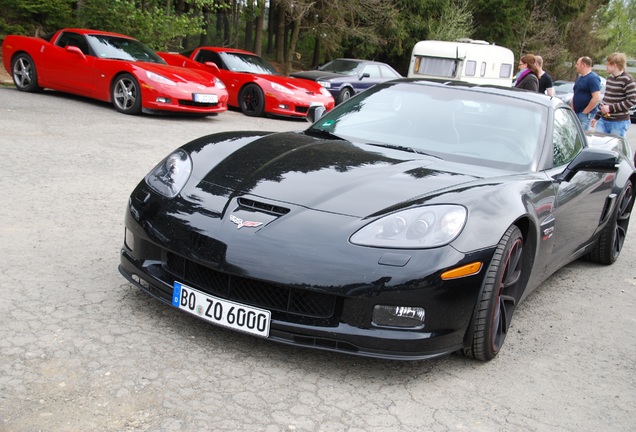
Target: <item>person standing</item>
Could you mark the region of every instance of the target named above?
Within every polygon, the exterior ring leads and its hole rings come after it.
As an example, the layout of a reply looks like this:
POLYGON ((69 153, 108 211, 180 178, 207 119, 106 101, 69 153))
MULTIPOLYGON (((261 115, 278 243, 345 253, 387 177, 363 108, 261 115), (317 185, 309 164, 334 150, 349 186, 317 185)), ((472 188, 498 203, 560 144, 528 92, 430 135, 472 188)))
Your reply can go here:
POLYGON ((519 65, 520 73, 515 83, 515 87, 537 92, 539 88, 538 69, 537 69, 535 56, 531 54, 526 54, 520 58, 519 65))
POLYGON ((590 125, 598 131, 617 135, 624 137, 631 123, 630 118, 629 109, 636 105, 636 83, 633 77, 625 71, 626 63, 626 54, 616 52, 609 55, 606 60, 606 70, 610 75, 607 79, 605 93, 599 109, 590 125))
POLYGON ((535 55, 535 58, 538 71, 539 83, 539 93, 543 93, 549 96, 554 96, 553 80, 551 76, 547 72, 543 70, 543 59, 540 55, 535 55))
POLYGON ((596 73, 592 71, 592 61, 590 57, 584 56, 578 59, 575 66, 580 76, 575 80, 573 98, 569 104, 577 115, 584 130, 590 130, 590 122, 596 113, 601 97, 600 93, 601 85, 600 77, 596 73))

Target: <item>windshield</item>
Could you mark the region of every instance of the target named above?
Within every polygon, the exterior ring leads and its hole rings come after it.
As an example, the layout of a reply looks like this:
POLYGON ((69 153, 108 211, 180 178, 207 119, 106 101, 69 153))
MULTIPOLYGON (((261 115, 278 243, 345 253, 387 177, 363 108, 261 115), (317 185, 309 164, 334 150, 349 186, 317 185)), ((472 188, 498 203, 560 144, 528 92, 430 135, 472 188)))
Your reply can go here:
POLYGON ((337 73, 351 76, 356 75, 358 71, 361 67, 363 63, 355 61, 342 59, 336 59, 326 64, 319 68, 319 70, 329 72, 337 73))
POLYGON ((220 54, 228 69, 234 72, 241 72, 272 75, 279 75, 275 68, 260 57, 254 55, 242 53, 221 52, 220 54))
POLYGON ((152 50, 142 43, 134 39, 102 35, 86 35, 91 46, 99 58, 133 61, 149 62, 154 63, 165 64, 165 61, 152 50))
POLYGON ((519 172, 530 170, 541 149, 540 143, 545 131, 548 108, 525 100, 447 85, 433 85, 422 82, 400 82, 379 84, 337 107, 318 120, 307 132, 319 134, 329 133, 352 142, 388 146, 433 155, 445 160, 491 167, 519 172))

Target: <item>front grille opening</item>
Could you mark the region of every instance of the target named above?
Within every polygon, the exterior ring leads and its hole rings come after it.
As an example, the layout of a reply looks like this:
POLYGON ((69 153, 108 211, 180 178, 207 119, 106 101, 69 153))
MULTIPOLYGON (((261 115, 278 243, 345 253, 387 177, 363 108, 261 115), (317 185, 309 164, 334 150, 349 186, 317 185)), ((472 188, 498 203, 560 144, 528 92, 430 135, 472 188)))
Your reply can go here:
POLYGON ((283 207, 261 202, 249 199, 243 198, 239 198, 238 203, 241 207, 266 213, 276 216, 282 216, 289 213, 290 209, 283 207))
POLYGON ((333 295, 259 281, 251 278, 229 275, 186 259, 169 251, 164 261, 164 269, 173 275, 176 280, 193 286, 211 295, 215 295, 244 304, 302 317, 328 320, 333 318, 336 309, 337 297, 333 295))
POLYGON ((347 351, 353 353, 355 353, 359 351, 357 347, 351 344, 344 342, 318 338, 309 337, 301 336, 294 336, 294 342, 298 344, 307 346, 339 351, 347 351))
POLYGON ((197 102, 190 100, 180 100, 182 99, 178 100, 180 106, 200 107, 203 108, 215 107, 219 104, 217 103, 207 103, 197 102))

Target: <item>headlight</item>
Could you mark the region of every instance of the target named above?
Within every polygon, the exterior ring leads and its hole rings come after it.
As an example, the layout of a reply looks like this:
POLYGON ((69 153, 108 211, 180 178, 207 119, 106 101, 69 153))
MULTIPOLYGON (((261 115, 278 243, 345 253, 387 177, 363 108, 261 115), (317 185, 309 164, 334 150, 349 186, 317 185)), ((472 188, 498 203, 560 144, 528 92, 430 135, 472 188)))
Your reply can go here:
POLYGON ((220 89, 225 89, 226 87, 224 83, 217 77, 216 78, 215 76, 214 81, 215 86, 219 88, 220 89))
POLYGON ((166 158, 149 173, 146 177, 146 183, 154 190, 160 194, 169 198, 175 197, 183 188, 191 175, 192 167, 192 161, 188 154, 182 150, 177 150, 166 158))
POLYGON ((373 222, 356 232, 350 239, 352 243, 364 246, 411 249, 439 247, 449 243, 457 237, 465 225, 467 215, 467 211, 464 207, 456 205, 435 205, 416 208, 397 212, 381 218, 373 222))
POLYGON ((277 83, 271 83, 272 88, 277 91, 288 94, 293 95, 293 91, 277 83))
POLYGON ((176 86, 176 83, 158 74, 149 71, 145 71, 148 78, 161 84, 176 86))
POLYGON ((328 89, 331 88, 331 83, 327 81, 318 80, 317 83, 321 85, 323 87, 328 89))

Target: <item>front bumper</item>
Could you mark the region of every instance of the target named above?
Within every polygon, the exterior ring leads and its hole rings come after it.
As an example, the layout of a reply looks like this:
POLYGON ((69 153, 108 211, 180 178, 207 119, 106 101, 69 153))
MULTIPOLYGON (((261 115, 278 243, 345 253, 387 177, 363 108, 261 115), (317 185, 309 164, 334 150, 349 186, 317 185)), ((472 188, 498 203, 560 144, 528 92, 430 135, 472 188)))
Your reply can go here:
POLYGON ((275 115, 289 117, 296 117, 303 118, 307 115, 309 108, 312 104, 323 105, 327 111, 331 110, 335 104, 332 98, 317 94, 312 96, 302 97, 297 95, 285 97, 275 93, 265 93, 265 112, 271 115, 275 115))
POLYGON ((142 85, 142 109, 146 112, 154 112, 159 111, 181 113, 186 113, 208 115, 221 113, 227 111, 228 107, 228 97, 227 92, 218 90, 214 88, 209 88, 197 91, 206 94, 216 94, 219 100, 215 103, 202 103, 194 102, 193 95, 197 90, 190 88, 182 88, 178 86, 174 88, 167 86, 152 87, 147 85, 142 85))
MULTIPOLYGON (((396 251, 351 246, 350 258, 334 257, 342 271, 338 274, 331 270, 325 270, 321 281, 316 279, 316 273, 303 269, 316 264, 315 258, 305 257, 290 244, 287 250, 282 248, 263 250, 253 241, 243 244, 235 237, 231 247, 226 243, 191 232, 186 225, 182 227, 170 226, 170 236, 176 240, 172 242, 162 236, 158 220, 138 222, 139 214, 127 211, 126 229, 131 235, 122 249, 119 270, 126 279, 160 301, 171 305, 174 281, 180 282, 214 296, 272 311, 272 319, 269 339, 288 344, 385 359, 418 360, 444 356, 465 346, 474 310, 493 250, 480 251, 466 255, 448 247, 414 253, 406 265, 380 263, 385 256, 396 251), (387 328, 374 325, 372 316, 374 305, 398 305, 422 307, 426 309, 426 319, 422 329, 387 328), (483 262, 482 272, 460 279, 442 281, 439 276, 444 270, 475 261, 483 262), (254 266, 253 256, 264 260, 262 267, 254 266), (294 298, 303 298, 303 305, 293 308, 294 298), (238 258, 245 257, 248 252, 251 265, 247 265, 238 258), (241 293, 233 292, 233 287, 240 287, 241 293), (302 274, 311 274, 304 283, 302 274)), ((328 250, 320 255, 329 256, 328 250)))

